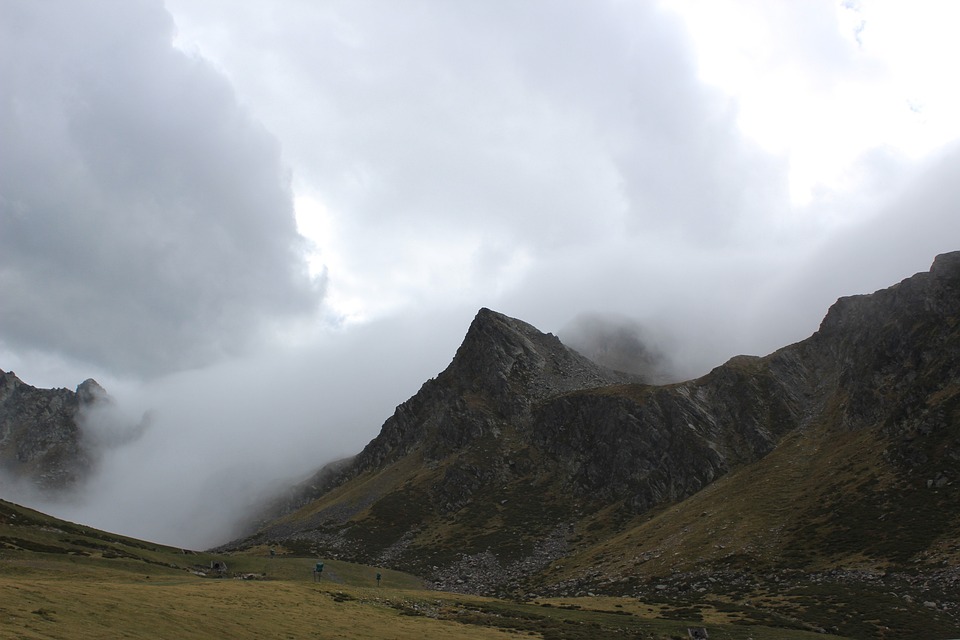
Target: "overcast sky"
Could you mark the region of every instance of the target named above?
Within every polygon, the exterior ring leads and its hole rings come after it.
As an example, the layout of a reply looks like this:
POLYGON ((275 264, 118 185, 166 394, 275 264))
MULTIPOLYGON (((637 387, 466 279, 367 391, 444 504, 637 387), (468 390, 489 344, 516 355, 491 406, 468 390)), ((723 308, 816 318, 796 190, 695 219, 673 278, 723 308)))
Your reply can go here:
MULTIPOLYGON (((362 447, 398 403, 447 365, 477 308, 488 306, 563 336, 581 314, 601 314, 645 327, 682 375, 697 375, 739 353, 763 354, 810 335, 837 296, 872 292, 928 267, 936 253, 960 249, 960 89, 955 81, 960 42, 950 30, 960 21, 960 2, 882 0, 468 1, 0 0, 0 365, 36 387, 73 386, 93 375, 132 412, 159 407, 150 435, 107 456, 99 483, 110 501, 172 506, 199 486, 229 486, 236 475, 260 486, 362 447), (175 499, 155 485, 171 469, 182 479, 175 499)), ((182 522, 135 531, 102 500, 75 516, 184 545, 214 543, 221 530, 184 538, 182 522)))

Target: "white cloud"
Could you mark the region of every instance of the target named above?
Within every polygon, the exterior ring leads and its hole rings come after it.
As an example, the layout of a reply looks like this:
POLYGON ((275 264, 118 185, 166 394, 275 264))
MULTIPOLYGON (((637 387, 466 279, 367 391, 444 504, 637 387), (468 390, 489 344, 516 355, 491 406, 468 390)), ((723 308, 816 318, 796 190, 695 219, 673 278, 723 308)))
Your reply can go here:
POLYGON ((960 91, 949 81, 960 47, 951 32, 958 10, 956 3, 932 0, 907 4, 897 1, 772 3, 755 0, 664 0, 663 4, 681 15, 695 42, 700 78, 737 98, 740 130, 771 152, 786 155, 790 164, 790 191, 794 204, 805 205, 822 189, 848 190, 848 168, 871 149, 887 148, 915 160, 934 152, 960 135, 960 120, 955 115, 960 104, 960 91))
POLYGON ((447 366, 472 315, 462 310, 447 314, 368 323, 347 332, 330 328, 313 335, 313 344, 274 348, 253 358, 233 359, 202 369, 177 373, 145 383, 114 381, 108 391, 115 399, 115 406, 90 416, 92 433, 113 438, 113 446, 101 447, 97 472, 86 486, 63 502, 41 502, 33 495, 31 503, 54 515, 158 542, 200 549, 224 542, 246 522, 258 501, 298 482, 329 461, 357 453, 374 436, 394 407, 416 392, 421 383, 447 366), (123 424, 136 424, 145 412, 150 412, 145 429, 131 434, 126 443, 116 444, 123 424))

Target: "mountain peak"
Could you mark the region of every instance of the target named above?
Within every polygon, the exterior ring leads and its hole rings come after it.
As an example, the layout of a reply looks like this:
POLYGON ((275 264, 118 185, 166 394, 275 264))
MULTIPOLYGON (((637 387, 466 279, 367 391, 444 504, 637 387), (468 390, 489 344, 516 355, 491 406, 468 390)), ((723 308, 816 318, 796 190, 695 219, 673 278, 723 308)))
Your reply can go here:
POLYGON ((442 378, 466 392, 480 393, 491 397, 524 396, 534 400, 570 391, 630 381, 639 382, 636 377, 606 369, 566 346, 553 333, 544 333, 528 323, 482 307, 472 322, 462 343, 449 367, 441 374, 442 378))
POLYGON ((929 271, 916 274, 890 287, 868 294, 841 297, 831 306, 822 322, 818 333, 822 336, 843 335, 846 341, 860 341, 866 334, 895 331, 907 335, 910 325, 937 317, 954 317, 960 313, 960 251, 937 255, 929 271))
POLYGON ((105 392, 96 382, 80 384, 76 394, 67 389, 39 389, 23 382, 12 372, 0 372, 0 468, 8 477, 24 481, 38 489, 56 491, 70 487, 86 475, 92 465, 89 453, 82 444, 77 419, 81 404, 94 401, 98 389, 105 397, 105 392), (86 400, 84 394, 90 394, 86 400))
POLYGON ((77 397, 81 405, 91 405, 100 401, 109 400, 109 396, 104 388, 94 379, 89 378, 77 386, 76 393, 77 397))
POLYGON ((441 457, 461 448, 478 436, 507 424, 519 424, 527 419, 533 406, 544 399, 568 392, 639 380, 629 375, 607 370, 568 348, 554 335, 541 332, 532 325, 486 308, 481 308, 472 322, 450 365, 434 379, 425 383, 417 394, 398 407, 394 415, 385 422, 380 435, 372 441, 356 459, 356 468, 368 468, 405 454, 414 448, 423 447, 429 457, 441 457))
POLYGON ((540 348, 555 349, 560 343, 559 339, 552 334, 542 332, 533 326, 523 321, 483 307, 478 311, 465 336, 463 344, 472 347, 474 342, 480 342, 483 346, 492 343, 503 344, 507 342, 521 344, 526 348, 538 348, 527 343, 539 343, 540 348))
POLYGON ((960 277, 960 251, 956 251, 937 255, 935 258, 930 270, 933 274, 941 277, 945 276, 952 279, 960 277))

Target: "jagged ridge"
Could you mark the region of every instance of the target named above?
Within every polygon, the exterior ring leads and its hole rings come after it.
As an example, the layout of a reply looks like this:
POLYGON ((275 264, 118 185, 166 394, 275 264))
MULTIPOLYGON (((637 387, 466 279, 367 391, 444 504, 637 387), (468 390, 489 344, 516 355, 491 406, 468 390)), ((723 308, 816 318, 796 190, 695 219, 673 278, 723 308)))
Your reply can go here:
MULTIPOLYGON (((652 387, 600 368, 529 325, 485 309, 479 312, 450 366, 399 407, 374 440, 352 461, 307 492, 318 499, 234 546, 269 541, 309 551, 392 565, 432 577, 449 588, 448 577, 476 566, 500 579, 475 580, 470 588, 490 591, 550 580, 539 574, 555 558, 574 555, 629 527, 641 514, 695 494, 735 470, 758 464, 787 439, 819 438, 824 442, 859 432, 879 452, 878 464, 894 464, 891 477, 916 477, 940 487, 954 486, 960 454, 957 435, 960 346, 957 329, 960 253, 938 256, 932 269, 872 295, 839 299, 812 337, 762 358, 739 356, 695 381, 652 387)), ((927 541, 911 546, 912 559, 941 534, 937 524, 927 541)), ((894 515, 904 503, 891 493, 885 509, 894 515)), ((954 491, 937 508, 955 509, 954 491)), ((831 526, 850 527, 846 519, 830 518, 831 526)), ((825 473, 823 465, 812 464, 813 473, 825 473)))

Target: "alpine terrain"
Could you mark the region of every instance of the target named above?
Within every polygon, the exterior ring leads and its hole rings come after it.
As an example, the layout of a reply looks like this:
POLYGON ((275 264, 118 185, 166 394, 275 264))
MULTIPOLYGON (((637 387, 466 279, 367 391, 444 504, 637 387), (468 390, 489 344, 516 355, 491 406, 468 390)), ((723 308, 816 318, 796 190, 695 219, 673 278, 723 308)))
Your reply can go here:
MULTIPOLYGON (((0 501, 0 632, 26 638, 67 637, 302 637, 317 619, 331 625, 309 637, 538 637, 551 639, 626 638, 960 638, 960 252, 937 256, 930 270, 872 294, 840 298, 811 337, 762 357, 738 356, 696 380, 658 385, 656 372, 622 373, 601 366, 526 323, 484 308, 477 313, 450 365, 394 411, 373 440, 356 456, 330 464, 252 517, 248 535, 203 554, 115 536, 0 501), (210 581, 230 576, 253 582, 210 581)), ((71 390, 37 390, 7 372, 0 375, 0 460, 4 474, 48 491, 81 483, 96 462, 97 438, 88 431, 90 410, 110 399, 92 379, 71 390)), ((147 422, 122 434, 136 438, 147 422)))
POLYGON ((695 381, 655 386, 629 375, 603 369, 532 326, 487 309, 480 309, 450 365, 387 418, 379 435, 354 458, 333 463, 274 506, 274 517, 249 536, 222 547, 221 552, 274 544, 289 553, 324 556, 396 568, 424 577, 437 589, 525 598, 606 594, 681 603, 695 614, 746 601, 754 618, 857 637, 876 635, 895 624, 957 633, 960 608, 960 254, 938 255, 931 269, 875 293, 838 299, 813 336, 763 357, 738 356, 695 381))

